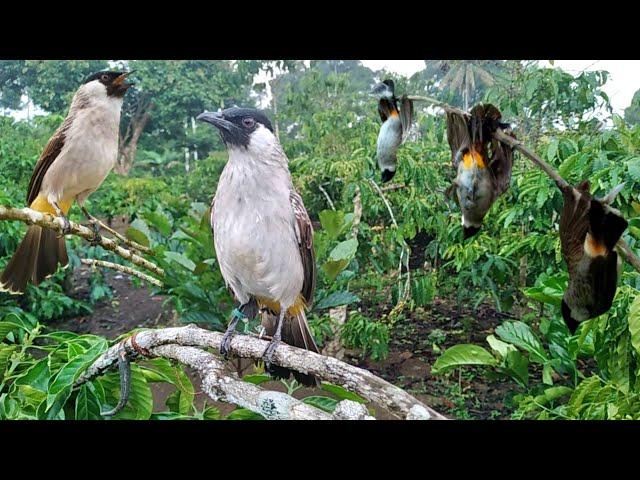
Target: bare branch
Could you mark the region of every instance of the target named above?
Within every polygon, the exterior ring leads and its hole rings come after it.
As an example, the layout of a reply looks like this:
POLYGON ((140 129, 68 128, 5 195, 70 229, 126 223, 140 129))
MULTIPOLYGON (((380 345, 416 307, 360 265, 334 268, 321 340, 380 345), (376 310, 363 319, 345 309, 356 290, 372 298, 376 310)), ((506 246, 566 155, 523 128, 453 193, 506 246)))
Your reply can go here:
MULTIPOLYGON (((276 348, 273 360, 275 364, 319 377, 324 380, 341 386, 360 395, 367 400, 381 405, 400 418, 445 419, 445 417, 401 389, 367 371, 333 358, 320 355, 310 351, 279 343, 276 348)), ((223 337, 221 333, 208 331, 192 325, 182 327, 140 331, 135 338, 136 349, 130 336, 121 343, 123 347, 132 358, 157 347, 170 344, 208 348, 218 351, 223 337)), ((267 341, 247 335, 237 335, 232 338, 230 349, 234 355, 244 358, 260 359, 268 345, 267 341)), ((116 365, 119 351, 122 347, 118 344, 113 346, 96 360, 80 377, 76 382, 77 386, 103 373, 110 368, 116 365)))
POLYGON ((152 284, 158 287, 162 287, 163 283, 155 278, 138 271, 126 266, 106 261, 99 260, 93 259, 81 259, 81 263, 91 266, 107 268, 116 270, 129 275, 135 276, 152 284))
POLYGON ((109 232, 120 241, 125 244, 134 249, 147 254, 152 254, 152 250, 148 247, 142 245, 134 241, 127 238, 99 220, 97 222, 101 228, 109 232))
POLYGON ((327 200, 328 203, 332 210, 336 210, 335 206, 332 200, 325 189, 324 189, 322 185, 318 185, 319 189, 324 195, 327 200))

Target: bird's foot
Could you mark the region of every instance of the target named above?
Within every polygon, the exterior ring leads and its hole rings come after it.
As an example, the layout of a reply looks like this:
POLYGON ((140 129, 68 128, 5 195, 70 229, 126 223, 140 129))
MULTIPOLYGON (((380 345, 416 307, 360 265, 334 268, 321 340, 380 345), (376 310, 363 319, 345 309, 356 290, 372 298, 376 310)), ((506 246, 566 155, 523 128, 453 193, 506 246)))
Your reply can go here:
POLYGON ((274 361, 275 351, 279 344, 281 340, 274 338, 270 341, 268 346, 262 356, 262 360, 264 361, 266 370, 269 370, 274 361))
POLYGON ((230 349, 231 341, 236 331, 231 330, 227 330, 224 335, 221 344, 220 349, 220 353, 226 361, 229 355, 230 349))
POLYGON ((100 245, 102 238, 99 232, 100 232, 100 227, 97 222, 98 221, 92 221, 91 224, 91 228, 93 232, 93 236, 91 240, 90 241, 90 245, 92 246, 96 246, 100 245))
POLYGON ((57 238, 61 238, 71 233, 71 226, 69 221, 67 217, 66 216, 62 216, 60 217, 62 220, 63 224, 61 233, 57 236, 57 238))

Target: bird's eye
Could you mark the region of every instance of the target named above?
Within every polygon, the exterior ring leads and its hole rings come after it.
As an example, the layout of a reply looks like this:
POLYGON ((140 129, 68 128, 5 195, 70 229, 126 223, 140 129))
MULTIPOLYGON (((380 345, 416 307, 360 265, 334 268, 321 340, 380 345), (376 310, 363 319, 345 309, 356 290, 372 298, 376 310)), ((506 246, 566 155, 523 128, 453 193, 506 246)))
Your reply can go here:
POLYGON ((255 124, 255 120, 253 118, 249 117, 245 117, 242 121, 244 127, 248 128, 252 128, 255 124))
POLYGON ((104 82, 108 81, 109 79, 108 75, 104 74, 101 76, 101 80, 104 82))

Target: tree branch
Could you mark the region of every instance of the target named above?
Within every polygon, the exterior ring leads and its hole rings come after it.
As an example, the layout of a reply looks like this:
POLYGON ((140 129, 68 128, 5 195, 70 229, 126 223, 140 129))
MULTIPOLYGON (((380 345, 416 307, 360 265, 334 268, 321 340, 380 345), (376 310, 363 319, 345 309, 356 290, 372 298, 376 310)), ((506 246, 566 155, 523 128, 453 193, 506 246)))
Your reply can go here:
POLYGON ((122 272, 129 275, 135 276, 152 284, 158 287, 162 287, 163 283, 159 280, 155 278, 133 269, 129 267, 111 262, 94 259, 81 259, 81 263, 87 265, 96 267, 100 267, 112 269, 122 272))
MULTIPOLYGON (((316 376, 326 381, 340 385, 358 394, 367 400, 381 405, 400 418, 417 419, 442 419, 446 418, 404 391, 367 371, 330 357, 326 357, 306 350, 279 343, 275 350, 274 363, 281 366, 316 376)), ((169 328, 142 331, 136 334, 134 342, 130 336, 121 343, 113 346, 96 360, 80 377, 76 382, 76 386, 90 380, 116 365, 120 348, 124 348, 130 357, 136 357, 142 352, 149 356, 167 352, 156 348, 163 345, 176 345, 208 348, 218 351, 223 337, 221 333, 205 330, 192 325, 183 327, 169 328)), ((267 341, 247 335, 235 335, 231 342, 230 350, 234 355, 244 358, 260 359, 268 345, 267 341)), ((226 383, 221 380, 211 383, 212 390, 226 383)), ((233 393, 230 389, 225 395, 233 393)), ((212 357, 206 357, 208 362, 212 357)))
MULTIPOLYGON (((27 208, 20 209, 0 206, 0 220, 16 220, 21 221, 29 225, 38 225, 42 227, 51 229, 59 233, 63 232, 63 223, 61 218, 46 214, 27 208)), ((159 267, 155 264, 136 254, 118 245, 114 240, 101 236, 99 239, 98 244, 104 248, 133 263, 160 276, 164 276, 164 270, 159 267)), ((71 229, 70 233, 90 241, 94 240, 94 232, 90 229, 82 225, 69 221, 71 229)))

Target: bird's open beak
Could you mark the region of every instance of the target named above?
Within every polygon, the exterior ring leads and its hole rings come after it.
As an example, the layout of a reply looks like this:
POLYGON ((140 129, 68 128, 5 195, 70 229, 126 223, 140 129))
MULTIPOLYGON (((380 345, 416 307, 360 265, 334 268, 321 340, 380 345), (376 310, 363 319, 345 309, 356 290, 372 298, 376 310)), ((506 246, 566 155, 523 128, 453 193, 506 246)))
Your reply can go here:
POLYGON ((219 129, 223 129, 229 131, 235 125, 227 120, 225 120, 221 112, 204 112, 196 117, 197 120, 202 121, 209 123, 213 125, 219 129))
POLYGON ((115 79, 112 84, 120 90, 126 90, 135 84, 133 83, 125 83, 125 79, 130 75, 135 72, 135 70, 131 70, 133 71, 126 72, 115 78, 115 79))

